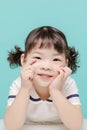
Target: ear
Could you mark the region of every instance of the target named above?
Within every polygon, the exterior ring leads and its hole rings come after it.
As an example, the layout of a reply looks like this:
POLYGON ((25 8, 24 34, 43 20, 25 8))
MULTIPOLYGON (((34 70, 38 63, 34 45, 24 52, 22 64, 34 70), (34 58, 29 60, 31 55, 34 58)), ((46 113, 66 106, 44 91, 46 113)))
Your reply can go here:
POLYGON ((24 66, 25 62, 25 57, 24 52, 21 56, 21 65, 24 66))

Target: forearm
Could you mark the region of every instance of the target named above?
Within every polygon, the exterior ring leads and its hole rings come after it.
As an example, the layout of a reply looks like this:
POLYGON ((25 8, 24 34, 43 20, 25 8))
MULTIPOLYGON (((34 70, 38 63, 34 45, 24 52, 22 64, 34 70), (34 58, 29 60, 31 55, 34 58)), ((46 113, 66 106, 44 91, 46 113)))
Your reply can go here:
POLYGON ((75 106, 70 103, 63 95, 59 90, 55 90, 55 89, 51 92, 51 96, 58 112, 60 116, 61 119, 66 126, 69 130, 80 130, 82 125, 82 115, 81 110, 79 106, 75 106))
POLYGON ((7 110, 5 116, 5 124, 7 128, 7 130, 18 130, 23 126, 26 116, 27 109, 29 100, 29 91, 26 89, 22 87, 16 97, 16 98, 13 103, 7 110))

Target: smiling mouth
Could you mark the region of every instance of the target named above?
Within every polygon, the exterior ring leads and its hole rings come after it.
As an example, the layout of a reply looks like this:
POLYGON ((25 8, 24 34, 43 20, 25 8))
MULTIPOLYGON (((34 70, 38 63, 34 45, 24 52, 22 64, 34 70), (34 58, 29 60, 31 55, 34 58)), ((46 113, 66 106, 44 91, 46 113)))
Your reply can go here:
POLYGON ((38 76, 44 80, 48 80, 53 77, 53 76, 46 74, 38 74, 38 76))

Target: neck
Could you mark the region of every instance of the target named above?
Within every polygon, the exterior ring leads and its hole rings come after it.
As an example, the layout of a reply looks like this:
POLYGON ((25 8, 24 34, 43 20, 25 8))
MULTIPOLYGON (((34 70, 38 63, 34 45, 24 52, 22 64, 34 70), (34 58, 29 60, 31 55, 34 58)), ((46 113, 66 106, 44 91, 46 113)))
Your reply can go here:
POLYGON ((44 100, 48 99, 50 95, 49 92, 49 88, 48 87, 44 88, 46 87, 35 87, 37 86, 34 87, 37 93, 42 100, 44 100))

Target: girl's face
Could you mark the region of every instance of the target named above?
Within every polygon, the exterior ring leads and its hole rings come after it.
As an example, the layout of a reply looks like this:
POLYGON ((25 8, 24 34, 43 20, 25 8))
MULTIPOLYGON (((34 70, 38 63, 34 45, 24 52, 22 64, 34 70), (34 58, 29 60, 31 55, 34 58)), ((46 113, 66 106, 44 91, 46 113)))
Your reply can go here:
POLYGON ((28 63, 29 63, 33 60, 35 59, 36 61, 33 65, 34 71, 33 82, 34 86, 44 87, 48 87, 49 85, 58 74, 58 70, 62 67, 66 66, 68 61, 66 59, 64 54, 61 54, 56 51, 53 47, 49 48, 35 48, 30 51, 27 55, 26 59, 25 60, 25 64, 28 63))

